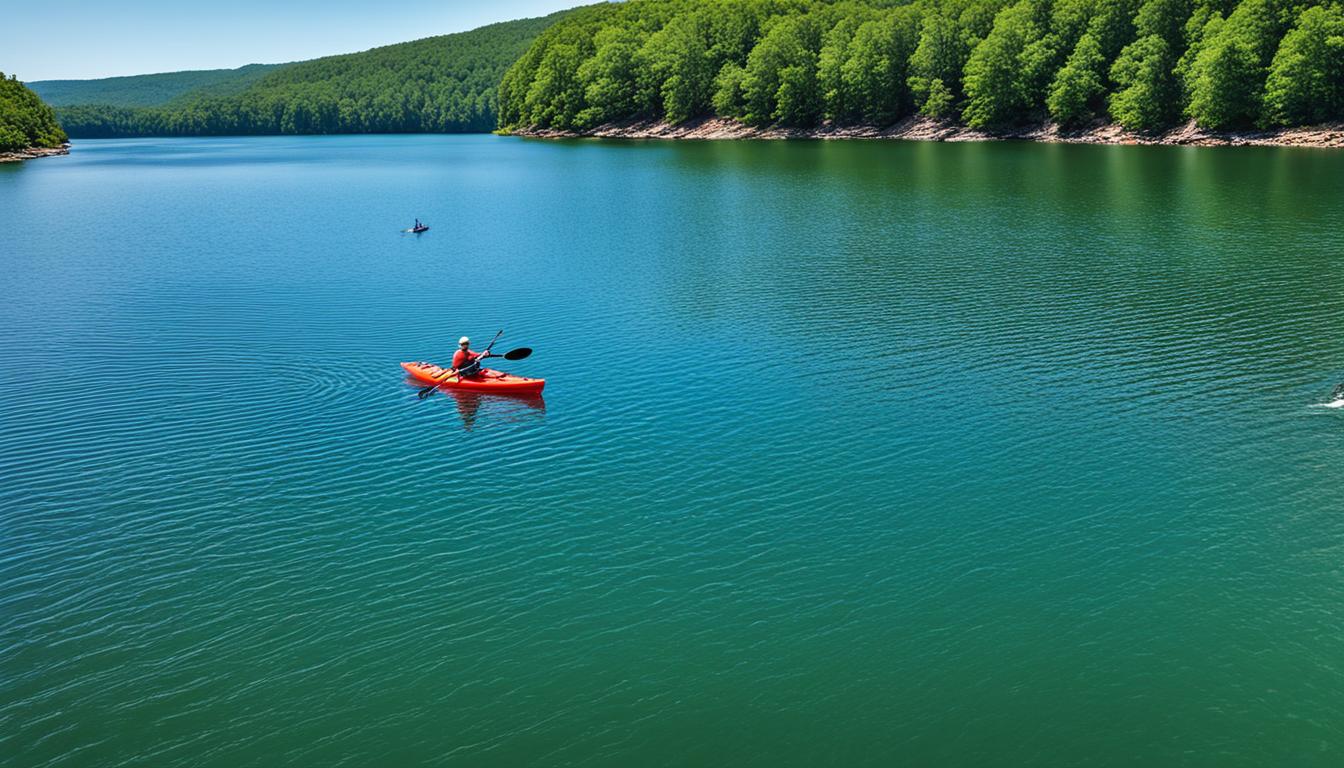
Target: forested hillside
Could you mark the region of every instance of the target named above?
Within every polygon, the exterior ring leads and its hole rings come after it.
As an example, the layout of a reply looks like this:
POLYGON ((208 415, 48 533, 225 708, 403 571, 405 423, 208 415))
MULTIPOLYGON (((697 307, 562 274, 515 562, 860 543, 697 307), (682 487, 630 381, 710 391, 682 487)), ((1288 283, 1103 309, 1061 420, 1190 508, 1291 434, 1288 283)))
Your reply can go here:
POLYGON ((52 109, 47 105, 31 90, 13 76, 7 77, 0 71, 0 152, 8 152, 35 147, 58 147, 68 138, 57 122, 52 109))
POLYGON ((186 94, 163 106, 134 108, 109 105, 83 105, 60 108, 57 116, 71 136, 87 138, 154 135, 214 135, 488 131, 495 128, 498 85, 505 71, 544 29, 563 16, 564 12, 545 17, 494 24, 467 32, 435 37, 349 54, 291 64, 269 72, 241 92, 222 96, 200 91, 186 94))
POLYGON ((501 125, 575 130, 637 117, 677 122, 711 114, 757 125, 815 126, 821 123, 887 125, 914 114, 958 120, 978 129, 1052 119, 1067 126, 1110 120, 1136 131, 1157 131, 1190 117, 1209 129, 1302 125, 1344 119, 1344 5, 1316 0, 918 0, 914 2, 786 0, 633 0, 581 9, 546 31, 506 74, 500 89, 501 125))
POLYGON ((265 64, 253 64, 235 69, 201 70, 84 80, 54 80, 29 82, 27 86, 53 107, 96 104, 124 107, 161 106, 187 94, 198 96, 227 95, 241 91, 272 70, 285 65, 265 64))

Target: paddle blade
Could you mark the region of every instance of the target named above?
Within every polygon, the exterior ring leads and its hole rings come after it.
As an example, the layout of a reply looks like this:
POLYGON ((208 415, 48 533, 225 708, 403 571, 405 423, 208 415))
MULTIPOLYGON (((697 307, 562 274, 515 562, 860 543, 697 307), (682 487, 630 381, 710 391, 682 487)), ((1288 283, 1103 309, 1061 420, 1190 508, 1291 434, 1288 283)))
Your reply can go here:
POLYGON ((438 388, 438 385, 436 384, 424 388, 419 391, 417 396, 419 399, 423 399, 427 397, 432 391, 438 388))
POLYGON ((533 350, 530 348, 522 347, 511 350, 503 355, 506 360, 514 361, 524 359, 531 355, 533 350))

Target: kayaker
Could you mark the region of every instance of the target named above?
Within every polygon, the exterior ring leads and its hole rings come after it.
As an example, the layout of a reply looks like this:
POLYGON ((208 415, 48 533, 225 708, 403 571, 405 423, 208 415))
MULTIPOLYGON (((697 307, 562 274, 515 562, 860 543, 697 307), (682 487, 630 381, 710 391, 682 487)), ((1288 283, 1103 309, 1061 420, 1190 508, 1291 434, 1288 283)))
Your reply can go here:
POLYGON ((461 376, 474 376, 480 373, 481 368, 480 360, 493 355, 487 352, 474 352, 470 350, 470 337, 464 336, 459 339, 459 348, 454 354, 452 361, 452 367, 458 371, 461 376))

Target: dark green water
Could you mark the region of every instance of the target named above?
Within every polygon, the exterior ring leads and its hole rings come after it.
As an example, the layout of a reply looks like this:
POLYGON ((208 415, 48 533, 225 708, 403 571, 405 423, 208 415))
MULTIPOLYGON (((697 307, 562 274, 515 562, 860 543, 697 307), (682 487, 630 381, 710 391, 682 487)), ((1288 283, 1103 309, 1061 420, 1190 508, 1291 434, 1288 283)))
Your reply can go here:
POLYGON ((71 156, 0 168, 0 766, 464 765, 1340 766, 1344 753, 1344 410, 1324 407, 1344 373, 1344 153, 1306 150, 899 143, 551 143, 489 137, 345 137, 80 142, 71 156), (484 339, 537 350, 509 370, 549 379, 544 403, 444 395, 420 401, 396 363, 448 357, 459 334, 484 339), (434 228, 420 238, 398 233, 417 215, 434 228))

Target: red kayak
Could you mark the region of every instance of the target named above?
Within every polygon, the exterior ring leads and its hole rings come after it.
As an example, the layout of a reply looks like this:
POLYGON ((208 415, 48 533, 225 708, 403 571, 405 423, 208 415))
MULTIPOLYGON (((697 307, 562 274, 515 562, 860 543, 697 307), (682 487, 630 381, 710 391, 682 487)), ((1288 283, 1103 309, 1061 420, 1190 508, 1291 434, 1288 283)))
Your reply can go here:
POLYGON ((544 379, 522 377, 491 369, 483 369, 476 376, 462 377, 455 374, 452 369, 425 362, 402 362, 401 366, 414 378, 426 384, 441 384, 441 388, 514 395, 539 396, 545 384, 544 379))

